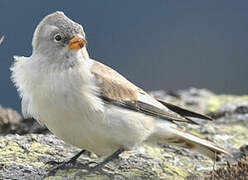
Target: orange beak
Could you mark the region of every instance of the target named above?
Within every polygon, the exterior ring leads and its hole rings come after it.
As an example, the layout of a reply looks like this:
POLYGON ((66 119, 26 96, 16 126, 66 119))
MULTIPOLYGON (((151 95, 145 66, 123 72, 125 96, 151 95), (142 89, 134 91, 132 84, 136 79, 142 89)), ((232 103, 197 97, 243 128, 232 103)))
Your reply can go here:
POLYGON ((83 39, 79 37, 74 37, 70 40, 69 45, 69 49, 76 49, 77 50, 82 48, 87 44, 86 40, 83 39))

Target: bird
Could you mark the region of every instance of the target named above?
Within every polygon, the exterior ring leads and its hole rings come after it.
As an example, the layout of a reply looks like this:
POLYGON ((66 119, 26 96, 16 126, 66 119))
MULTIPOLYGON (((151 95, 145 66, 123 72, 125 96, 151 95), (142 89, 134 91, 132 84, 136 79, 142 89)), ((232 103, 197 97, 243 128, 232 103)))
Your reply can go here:
POLYGON ((212 120, 212 118, 202 114, 188 110, 152 96, 142 89, 135 85, 110 67, 89 57, 87 50, 86 34, 82 26, 69 18, 61 11, 57 11, 44 17, 35 30, 32 41, 33 48, 31 57, 18 56, 14 56, 14 61, 11 67, 11 78, 22 100, 22 113, 25 118, 34 118, 42 124, 45 124, 50 131, 63 140, 68 143, 82 149, 79 153, 53 170, 55 170, 66 164, 76 160, 81 154, 87 150, 105 158, 102 162, 91 168, 92 171, 99 171, 109 162, 119 156, 122 152, 135 149, 144 143, 158 143, 169 144, 189 149, 204 155, 214 160, 218 160, 223 155, 231 155, 228 151, 209 141, 189 133, 182 129, 178 124, 189 123, 197 123, 189 118, 194 117, 206 120, 212 120))

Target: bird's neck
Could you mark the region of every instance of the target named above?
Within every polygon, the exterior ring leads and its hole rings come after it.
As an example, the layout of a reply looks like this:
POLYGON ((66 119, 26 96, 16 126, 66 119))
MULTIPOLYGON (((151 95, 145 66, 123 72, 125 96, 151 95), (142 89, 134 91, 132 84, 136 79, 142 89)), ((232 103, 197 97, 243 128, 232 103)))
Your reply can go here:
POLYGON ((33 52, 32 57, 32 59, 35 59, 40 62, 39 63, 41 66, 41 68, 49 69, 53 69, 54 71, 58 70, 60 71, 64 69, 64 70, 80 66, 81 65, 85 62, 89 61, 89 59, 90 59, 87 51, 86 48, 82 48, 81 50, 77 51, 69 51, 66 53, 60 54, 56 54, 56 53, 52 55, 40 54, 33 52))
POLYGON ((89 59, 89 55, 87 50, 85 46, 84 48, 81 49, 82 55, 84 59, 89 59))

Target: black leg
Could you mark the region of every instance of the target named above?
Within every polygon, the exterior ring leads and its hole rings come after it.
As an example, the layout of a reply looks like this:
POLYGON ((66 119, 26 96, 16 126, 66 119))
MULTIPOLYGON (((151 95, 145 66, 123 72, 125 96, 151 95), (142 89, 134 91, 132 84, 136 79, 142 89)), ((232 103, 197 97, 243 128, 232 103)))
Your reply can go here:
POLYGON ((91 169, 90 171, 94 171, 92 172, 99 170, 104 167, 107 163, 113 160, 118 158, 119 156, 124 150, 122 147, 121 149, 119 149, 111 155, 109 156, 105 159, 103 160, 105 161, 103 161, 91 169))
POLYGON ((86 150, 82 150, 74 156, 68 160, 60 163, 58 163, 58 165, 54 167, 49 171, 48 175, 54 174, 57 170, 62 169, 68 164, 72 164, 75 163, 76 160, 85 152, 86 152, 86 150))
POLYGON ((87 151, 85 150, 81 150, 80 152, 64 163, 73 163, 85 152, 87 151))
POLYGON ((109 156, 103 161, 95 166, 91 168, 87 169, 89 171, 86 173, 81 173, 83 172, 76 173, 75 177, 79 176, 80 178, 83 175, 87 175, 95 172, 99 172, 103 174, 109 175, 109 174, 103 171, 102 168, 109 162, 113 160, 118 158, 119 156, 124 150, 125 149, 121 148, 119 149, 111 155, 109 156))

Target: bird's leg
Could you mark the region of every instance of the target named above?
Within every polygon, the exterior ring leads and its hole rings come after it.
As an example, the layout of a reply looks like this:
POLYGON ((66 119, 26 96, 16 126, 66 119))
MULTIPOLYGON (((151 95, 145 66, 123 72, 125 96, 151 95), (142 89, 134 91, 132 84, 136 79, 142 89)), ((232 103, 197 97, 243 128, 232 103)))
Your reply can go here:
POLYGON ((101 170, 107 163, 113 160, 118 158, 119 156, 124 150, 125 149, 121 148, 119 149, 111 155, 109 156, 100 163, 90 169, 89 168, 90 173, 94 172, 95 171, 101 170))
POLYGON ((93 167, 89 167, 87 170, 89 171, 85 173, 80 172, 76 173, 75 177, 79 177, 77 176, 81 177, 83 175, 87 175, 92 173, 97 172, 108 175, 109 177, 109 174, 103 171, 102 168, 108 163, 113 160, 118 158, 120 154, 124 151, 124 148, 121 148, 119 149, 111 155, 109 156, 104 160, 100 163, 93 167))
POLYGON ((68 160, 63 162, 59 162, 51 161, 47 162, 48 165, 49 163, 52 164, 52 163, 55 164, 55 163, 59 165, 54 166, 49 172, 48 175, 54 174, 58 169, 62 169, 66 167, 65 166, 68 164, 72 164, 75 163, 76 160, 85 152, 87 151, 85 150, 81 150, 81 151, 68 160))

